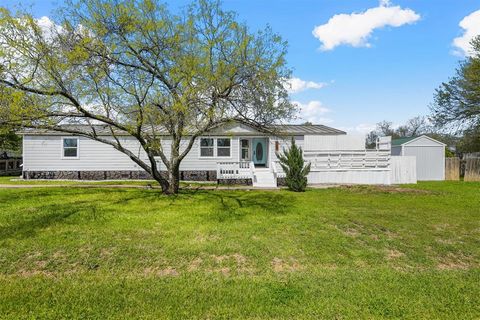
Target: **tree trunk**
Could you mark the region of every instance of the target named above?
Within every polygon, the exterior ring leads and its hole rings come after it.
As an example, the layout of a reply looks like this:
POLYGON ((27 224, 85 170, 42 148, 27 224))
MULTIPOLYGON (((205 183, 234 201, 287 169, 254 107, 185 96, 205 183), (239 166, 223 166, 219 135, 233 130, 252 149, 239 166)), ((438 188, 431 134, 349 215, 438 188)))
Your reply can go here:
POLYGON ((166 191, 163 191, 164 193, 169 195, 176 194, 179 192, 180 177, 179 165, 175 165, 168 173, 168 183, 169 185, 166 191))

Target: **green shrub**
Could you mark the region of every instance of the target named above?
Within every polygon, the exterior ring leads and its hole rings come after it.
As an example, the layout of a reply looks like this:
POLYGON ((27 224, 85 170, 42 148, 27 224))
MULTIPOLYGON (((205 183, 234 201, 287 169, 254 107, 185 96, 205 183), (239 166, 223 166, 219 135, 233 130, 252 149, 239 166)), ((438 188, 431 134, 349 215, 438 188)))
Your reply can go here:
POLYGON ((307 176, 310 171, 311 164, 309 163, 305 165, 301 148, 296 145, 293 136, 292 139, 292 143, 291 147, 287 150, 284 149, 282 154, 277 154, 280 164, 284 171, 286 175, 286 183, 289 189, 296 192, 304 192, 307 185, 307 176))

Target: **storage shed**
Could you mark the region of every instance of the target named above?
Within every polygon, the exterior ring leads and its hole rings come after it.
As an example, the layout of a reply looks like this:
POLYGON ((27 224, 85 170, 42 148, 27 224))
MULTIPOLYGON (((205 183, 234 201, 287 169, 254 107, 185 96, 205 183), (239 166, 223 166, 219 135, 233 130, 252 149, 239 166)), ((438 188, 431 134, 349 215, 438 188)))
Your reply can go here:
POLYGON ((421 136, 396 139, 392 140, 391 152, 392 156, 416 156, 416 162, 417 180, 445 180, 445 144, 425 135, 421 136))

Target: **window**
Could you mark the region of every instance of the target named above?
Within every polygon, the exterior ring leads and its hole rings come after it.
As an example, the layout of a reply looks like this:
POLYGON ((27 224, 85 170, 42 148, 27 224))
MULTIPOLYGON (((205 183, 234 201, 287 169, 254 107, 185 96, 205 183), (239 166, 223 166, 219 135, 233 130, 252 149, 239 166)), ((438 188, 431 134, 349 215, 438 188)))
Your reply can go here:
POLYGON ((231 139, 227 138, 218 138, 217 141, 217 157, 230 157, 230 153, 231 139))
POLYGON ((249 154, 249 140, 243 139, 245 140, 241 140, 241 159, 244 160, 248 160, 250 159, 249 154))
POLYGON ((201 138, 200 141, 200 156, 203 157, 213 157, 214 155, 214 139, 212 138, 201 138))
POLYGON ((66 158, 78 158, 78 138, 63 138, 63 157, 66 158))

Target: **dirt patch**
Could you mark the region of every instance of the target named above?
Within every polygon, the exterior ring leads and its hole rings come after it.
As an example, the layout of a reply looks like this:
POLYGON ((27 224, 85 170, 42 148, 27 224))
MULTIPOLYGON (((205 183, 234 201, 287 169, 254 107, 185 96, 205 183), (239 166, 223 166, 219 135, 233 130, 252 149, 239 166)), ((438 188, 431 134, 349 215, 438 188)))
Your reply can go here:
POLYGON ((247 258, 241 254, 237 253, 229 255, 212 255, 208 258, 213 266, 204 270, 208 273, 219 273, 225 275, 229 275, 233 272, 242 273, 253 273, 254 269, 248 262, 247 258))
POLYGON ((353 228, 347 228, 346 230, 342 230, 342 232, 346 235, 350 237, 356 237, 360 235, 361 233, 357 229, 353 228))
POLYGON ((446 231, 446 230, 451 228, 452 227, 451 225, 447 223, 442 223, 444 224, 437 224, 433 225, 433 227, 435 230, 436 231, 446 231))
POLYGON ((357 193, 365 194, 374 193, 402 194, 406 193, 407 194, 434 194, 434 192, 427 190, 408 188, 401 187, 395 186, 386 186, 382 185, 378 186, 367 185, 346 185, 339 188, 346 190, 357 193))
POLYGON ((215 235, 211 235, 199 234, 194 238, 194 242, 196 243, 200 243, 211 242, 217 241, 221 239, 220 236, 215 235))
POLYGON ((200 267, 203 261, 203 259, 199 257, 198 257, 191 261, 187 268, 188 271, 190 272, 197 271, 200 267))
POLYGON ((471 258, 462 254, 455 254, 451 253, 446 256, 438 260, 440 260, 440 261, 437 265, 437 269, 442 270, 467 270, 477 266, 471 258))
POLYGON ((387 260, 394 260, 402 257, 406 255, 402 252, 395 249, 388 249, 386 253, 386 256, 387 260))
POLYGON ((165 268, 151 267, 145 268, 143 274, 146 276, 157 276, 164 277, 169 276, 174 277, 179 276, 179 272, 174 268, 169 266, 165 268))
POLYGON ((100 256, 103 258, 107 258, 113 255, 114 254, 115 248, 102 248, 100 251, 100 256))
POLYGON ((291 257, 285 260, 280 258, 274 257, 271 263, 274 272, 278 273, 287 272, 292 272, 299 271, 303 269, 303 267, 295 258, 291 257))

